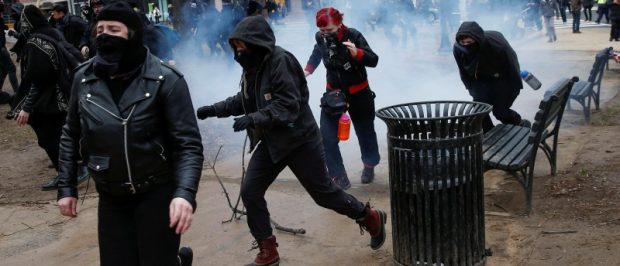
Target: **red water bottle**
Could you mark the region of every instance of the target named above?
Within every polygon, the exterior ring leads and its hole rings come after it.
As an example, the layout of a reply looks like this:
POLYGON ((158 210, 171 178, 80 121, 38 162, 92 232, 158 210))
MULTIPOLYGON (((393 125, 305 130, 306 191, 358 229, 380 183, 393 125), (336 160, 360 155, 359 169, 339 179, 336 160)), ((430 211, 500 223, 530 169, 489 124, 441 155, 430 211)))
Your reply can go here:
POLYGON ((349 116, 347 113, 343 113, 340 118, 338 124, 338 130, 337 135, 340 141, 345 141, 349 139, 351 121, 349 116))

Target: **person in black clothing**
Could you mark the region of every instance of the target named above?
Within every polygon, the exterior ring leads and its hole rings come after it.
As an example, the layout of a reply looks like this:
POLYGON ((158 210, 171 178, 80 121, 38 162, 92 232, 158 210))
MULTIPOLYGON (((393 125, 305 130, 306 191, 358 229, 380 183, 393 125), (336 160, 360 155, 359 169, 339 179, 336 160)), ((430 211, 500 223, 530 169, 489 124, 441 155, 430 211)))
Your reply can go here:
POLYGON ((81 17, 73 15, 68 14, 68 8, 63 4, 55 4, 52 9, 50 21, 52 26, 56 28, 63 33, 65 39, 71 44, 78 49, 80 48, 80 43, 84 34, 87 29, 87 24, 81 17))
POLYGON ((583 10, 585 18, 585 21, 592 21, 592 9, 594 5, 594 0, 583 0, 583 6, 584 10, 583 10))
MULTIPOLYGON (((520 72, 519 62, 515 52, 501 33, 496 31, 485 31, 475 22, 463 22, 457 32, 453 52, 460 74, 461 79, 474 101, 487 103, 493 106, 493 115, 504 124, 530 126, 530 122, 524 119, 516 112, 510 108, 523 87, 520 72)), ((486 133, 493 127, 493 123, 489 115, 483 122, 483 129, 486 133)))
POLYGON ((95 49, 94 45, 93 36, 95 31, 95 27, 97 22, 96 17, 98 14, 104 7, 106 3, 104 0, 90 0, 90 6, 93 12, 93 18, 88 24, 80 42, 79 48, 84 58, 91 58, 95 56, 95 49))
MULTIPOLYGON (((316 13, 316 24, 320 29, 315 35, 316 43, 305 69, 306 76, 312 74, 322 60, 327 72, 327 91, 339 90, 347 96, 348 110, 358 139, 361 152, 361 157, 364 167, 361 177, 361 182, 365 184, 373 182, 374 176, 374 167, 380 162, 376 132, 374 128, 375 110, 374 99, 376 94, 370 89, 367 77, 366 67, 376 67, 379 58, 373 51, 362 34, 354 28, 349 28, 342 24, 342 14, 334 8, 323 8, 316 13)), ((322 110, 320 122, 329 173, 332 178, 345 190, 351 187, 339 148, 339 140, 337 136, 338 123, 340 116, 322 110)))
POLYGON ((108 4, 97 16, 96 35, 96 56, 77 68, 73 84, 66 123, 62 130, 60 150, 60 179, 58 187, 58 204, 61 215, 73 217, 77 216, 76 162, 82 158, 86 161, 99 193, 98 222, 100 264, 104 266, 117 265, 191 265, 192 255, 191 249, 183 248, 179 252, 180 236, 190 228, 193 213, 196 208, 196 196, 203 163, 203 148, 188 88, 182 74, 153 56, 143 45, 144 26, 137 13, 123 0, 108 4))
MULTIPOLYGON (((3 27, 1 36, 0 37, 0 104, 8 103, 12 100, 12 95, 6 92, 2 91, 3 84, 7 76, 8 75, 11 86, 14 94, 16 93, 19 87, 19 83, 17 79, 16 68, 6 47, 6 38, 3 32, 9 28, 5 25, 4 18, 0 15, 0 27, 3 27)), ((4 10, 4 3, 0 1, 0 10, 4 10)))
MULTIPOLYGON (((58 170, 59 141, 62 127, 65 119, 68 95, 64 93, 66 88, 62 88, 59 78, 62 65, 58 58, 59 53, 55 41, 62 40, 62 34, 50 26, 46 19, 38 8, 33 5, 25 6, 21 15, 20 24, 20 33, 24 35, 26 40, 22 53, 23 59, 22 63, 24 71, 22 83, 30 86, 21 88, 16 100, 20 103, 14 108, 19 111, 16 120, 18 126, 31 125, 37 137, 39 146, 45 150, 55 169, 58 170)), ((51 182, 43 186, 44 190, 55 181, 51 182)))
POLYGON ((338 187, 329 177, 326 171, 325 158, 318 127, 308 104, 309 93, 304 73, 299 63, 291 53, 276 45, 275 36, 267 21, 262 16, 252 16, 244 19, 236 27, 229 40, 235 52, 235 60, 244 68, 240 91, 234 96, 213 105, 199 108, 197 112, 197 118, 238 116, 233 126, 234 131, 247 130, 253 152, 241 190, 241 196, 247 211, 247 222, 260 250, 252 265, 276 265, 279 261, 276 239, 272 232, 267 205, 264 197, 266 191, 282 170, 288 166, 317 204, 353 219, 371 235, 371 249, 378 249, 385 240, 385 213, 362 203, 338 187))
POLYGON ((614 0, 612 4, 609 7, 609 16, 611 21, 610 40, 620 41, 620 1, 618 0, 614 0))

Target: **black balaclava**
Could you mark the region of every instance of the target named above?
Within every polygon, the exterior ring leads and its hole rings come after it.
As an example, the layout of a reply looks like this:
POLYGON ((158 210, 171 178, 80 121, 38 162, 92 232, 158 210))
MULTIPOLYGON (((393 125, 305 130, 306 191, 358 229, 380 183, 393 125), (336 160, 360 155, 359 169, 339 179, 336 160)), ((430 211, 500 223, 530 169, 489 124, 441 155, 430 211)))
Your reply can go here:
POLYGON ((234 59, 243 67, 243 69, 247 70, 258 67, 265 57, 267 55, 268 51, 266 48, 256 45, 250 43, 246 43, 247 49, 243 52, 239 52, 235 51, 234 55, 234 59))
POLYGON ((106 5, 97 16, 97 21, 117 21, 126 25, 129 30, 129 34, 128 39, 107 34, 101 34, 97 36, 95 42, 97 50, 97 54, 93 60, 93 68, 95 75, 101 78, 109 78, 113 76, 122 75, 133 71, 143 64, 146 56, 146 50, 143 45, 144 25, 139 16, 125 1, 115 1, 106 5))

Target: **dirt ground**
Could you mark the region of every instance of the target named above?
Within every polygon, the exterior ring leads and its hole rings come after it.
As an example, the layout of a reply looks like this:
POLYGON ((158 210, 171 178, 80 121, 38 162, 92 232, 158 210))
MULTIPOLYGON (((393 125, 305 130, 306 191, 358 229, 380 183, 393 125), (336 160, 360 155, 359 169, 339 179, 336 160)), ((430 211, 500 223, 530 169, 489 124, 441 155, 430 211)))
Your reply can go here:
MULTIPOLYGON (((486 244, 494 254, 486 260, 488 265, 620 265, 620 137, 620 96, 616 95, 620 86, 620 67, 613 66, 606 74, 603 86, 606 101, 600 111, 594 111, 591 124, 585 124, 580 110, 570 111, 565 115, 560 136, 558 174, 554 176, 549 175, 549 167, 543 154, 539 152, 534 184, 533 213, 524 216, 524 194, 520 186, 511 175, 500 171, 490 171, 485 174, 486 244)), ((17 128, 12 121, 0 119, 0 265, 98 265, 97 222, 97 195, 91 183, 87 193, 85 183, 80 188, 80 196, 84 199, 79 206, 79 217, 72 219, 61 217, 55 207, 55 192, 40 192, 39 187, 55 175, 44 153, 38 146, 30 127, 17 128)), ((368 249, 368 235, 360 236, 356 225, 343 217, 315 205, 299 184, 285 171, 287 177, 277 180, 267 194, 273 218, 282 225, 306 229, 306 235, 293 235, 276 231, 279 242, 283 265, 392 265, 391 225, 388 220, 388 238, 384 247, 377 251, 368 249)), ((251 239, 244 219, 223 224, 231 215, 221 188, 211 170, 205 168, 198 197, 198 208, 193 226, 181 242, 194 248, 196 265, 239 265, 250 260, 256 251, 249 251, 251 239)), ((371 185, 363 186, 356 179, 349 192, 365 201, 370 199, 375 206, 389 211, 389 196, 387 188, 387 159, 378 168, 379 179, 371 185)), ((231 198, 236 199, 240 172, 238 159, 223 161, 217 169, 221 175, 231 198)), ((9 107, 0 105, 0 114, 5 114, 9 107)), ((579 59, 581 63, 591 64, 590 59, 579 59)))

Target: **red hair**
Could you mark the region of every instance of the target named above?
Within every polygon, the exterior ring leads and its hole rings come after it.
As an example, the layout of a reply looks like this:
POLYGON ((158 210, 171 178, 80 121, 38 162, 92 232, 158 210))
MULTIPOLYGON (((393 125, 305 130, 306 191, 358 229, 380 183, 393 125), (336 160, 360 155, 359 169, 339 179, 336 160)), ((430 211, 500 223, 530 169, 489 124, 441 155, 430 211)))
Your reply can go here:
POLYGON ((316 23, 317 27, 325 27, 329 25, 330 23, 337 26, 341 24, 343 19, 343 14, 339 11, 336 9, 332 7, 327 7, 319 10, 316 15, 316 23))

